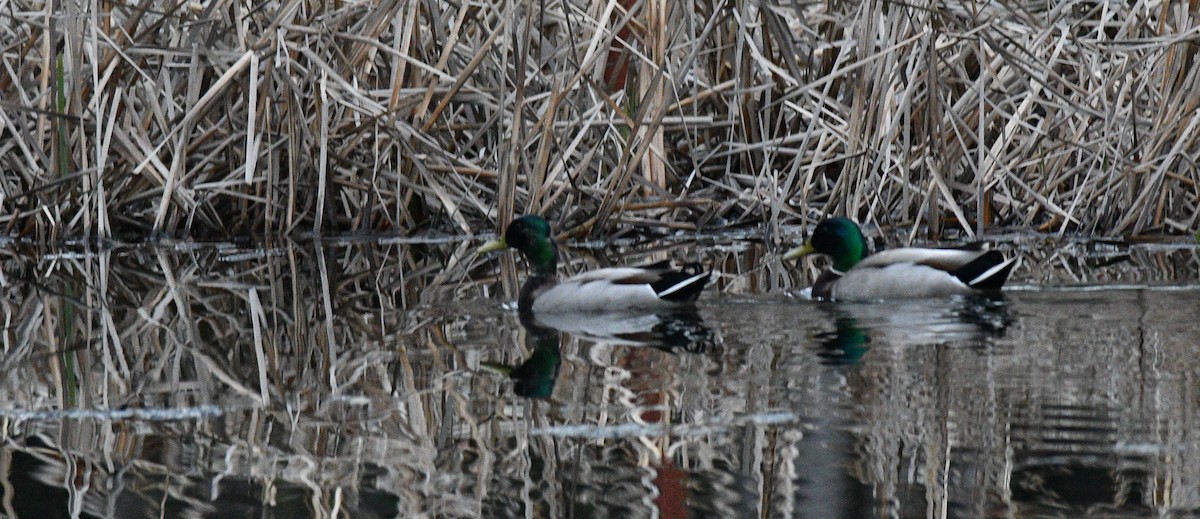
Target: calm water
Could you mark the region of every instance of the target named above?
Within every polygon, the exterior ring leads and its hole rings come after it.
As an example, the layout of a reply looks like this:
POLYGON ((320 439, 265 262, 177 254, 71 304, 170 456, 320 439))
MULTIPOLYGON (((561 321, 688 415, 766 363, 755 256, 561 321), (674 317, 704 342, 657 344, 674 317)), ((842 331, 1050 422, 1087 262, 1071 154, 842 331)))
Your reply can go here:
POLYGON ((475 258, 472 243, 345 242, 261 247, 180 244, 104 251, 2 249, 3 382, 0 397, 5 443, 0 448, 0 505, 7 517, 1101 517, 1200 516, 1200 296, 1197 249, 1189 246, 1125 246, 1025 240, 1012 244, 1025 258, 1005 296, 848 305, 817 303, 793 297, 810 272, 781 265, 752 243, 729 241, 672 247, 573 250, 563 270, 671 257, 703 261, 723 272, 695 312, 554 322, 555 328, 522 324, 507 307, 522 273, 511 256, 475 258))

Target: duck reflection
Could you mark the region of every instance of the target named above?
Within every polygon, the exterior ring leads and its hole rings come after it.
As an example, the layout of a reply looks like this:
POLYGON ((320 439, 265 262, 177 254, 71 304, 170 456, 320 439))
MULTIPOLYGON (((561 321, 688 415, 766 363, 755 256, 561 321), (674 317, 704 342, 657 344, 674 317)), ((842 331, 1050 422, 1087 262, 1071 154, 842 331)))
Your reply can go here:
POLYGON ((496 363, 484 363, 485 366, 508 376, 513 382, 513 391, 517 396, 534 399, 546 399, 552 396, 561 365, 561 335, 559 331, 539 325, 531 320, 521 319, 522 324, 526 332, 525 338, 527 347, 533 352, 525 361, 514 367, 496 363))
POLYGON ((548 320, 537 319, 527 314, 520 314, 520 322, 525 332, 525 345, 532 354, 517 366, 484 362, 483 366, 507 376, 513 383, 514 394, 523 398, 546 399, 552 396, 562 361, 561 348, 564 333, 599 344, 644 347, 651 347, 670 352, 703 353, 718 344, 718 336, 714 330, 706 326, 697 312, 690 310, 674 312, 615 314, 558 314, 548 320))
POLYGON ((859 325, 855 318, 845 315, 836 315, 834 323, 836 328, 832 331, 819 333, 815 336, 819 349, 817 354, 824 364, 835 365, 851 365, 858 364, 869 348, 870 337, 859 325))
POLYGON ((853 304, 826 303, 833 319, 833 331, 817 333, 814 338, 819 350, 818 355, 824 363, 831 365, 853 365, 859 363, 868 350, 873 337, 896 345, 955 343, 973 345, 1003 336, 1007 328, 1014 320, 1002 295, 973 295, 953 298, 915 301, 900 305, 875 303, 853 304))
POLYGON ((701 353, 713 347, 719 340, 715 331, 704 324, 703 317, 693 308, 682 308, 674 310, 654 312, 600 313, 568 313, 521 317, 522 324, 527 327, 546 327, 568 333, 573 336, 600 344, 653 347, 669 351, 680 350, 691 353, 701 353))
POLYGON ((956 309, 956 313, 959 319, 974 326, 980 337, 1000 338, 1004 336, 1008 327, 1014 322, 1014 318, 1010 311, 1008 303, 1002 294, 967 296, 956 309))

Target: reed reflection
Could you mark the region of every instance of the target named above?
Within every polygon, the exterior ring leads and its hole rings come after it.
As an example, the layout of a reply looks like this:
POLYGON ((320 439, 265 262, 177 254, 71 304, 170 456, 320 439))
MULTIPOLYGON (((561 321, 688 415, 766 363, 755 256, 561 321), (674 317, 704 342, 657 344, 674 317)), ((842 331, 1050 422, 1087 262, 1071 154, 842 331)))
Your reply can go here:
MULTIPOLYGON (((2 388, 10 461, 4 494, 18 517, 110 515, 183 516, 192 502, 217 515, 329 516, 340 510, 354 517, 403 515, 636 517, 687 512, 696 517, 737 517, 761 503, 772 517, 920 517, 930 503, 944 503, 945 516, 1068 515, 1111 509, 1139 516, 1200 509, 1195 340, 1196 289, 1062 289, 1014 290, 1001 299, 946 299, 878 304, 799 304, 757 292, 790 280, 723 276, 725 292, 707 295, 695 313, 580 316, 524 328, 497 303, 489 264, 448 259, 471 256, 456 244, 294 244, 279 248, 211 247, 54 253, 38 257, 0 251, 10 283, 0 310, 8 325, 2 388), (475 376, 481 359, 502 359, 515 387, 498 375, 475 376)), ((1196 255, 1192 250, 1159 255, 1134 250, 1134 261, 1088 271, 1075 255, 1060 262, 1093 280, 1195 279, 1196 255)))

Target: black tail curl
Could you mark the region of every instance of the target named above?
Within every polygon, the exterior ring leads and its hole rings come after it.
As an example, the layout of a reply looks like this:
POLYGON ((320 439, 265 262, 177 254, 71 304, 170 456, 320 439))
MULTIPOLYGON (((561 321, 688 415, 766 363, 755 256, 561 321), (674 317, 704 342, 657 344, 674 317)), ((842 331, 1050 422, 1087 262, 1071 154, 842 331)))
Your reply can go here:
POLYGON ((702 266, 698 263, 690 263, 678 270, 663 272, 659 280, 651 283, 651 287, 663 300, 681 303, 687 303, 695 301, 704 289, 711 277, 711 272, 705 272, 702 266))

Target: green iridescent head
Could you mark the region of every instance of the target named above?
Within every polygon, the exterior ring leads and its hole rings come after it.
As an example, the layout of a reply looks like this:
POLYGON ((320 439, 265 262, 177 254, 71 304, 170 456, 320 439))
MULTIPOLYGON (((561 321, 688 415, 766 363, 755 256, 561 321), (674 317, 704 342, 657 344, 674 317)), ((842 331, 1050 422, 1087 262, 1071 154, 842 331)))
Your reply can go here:
POLYGON ((532 215, 526 215, 514 219, 509 225, 501 237, 480 247, 477 252, 482 253, 511 248, 519 250, 530 263, 534 270, 540 274, 553 274, 556 268, 557 258, 556 246, 551 236, 549 223, 542 216, 532 215))
POLYGON ((801 246, 789 251, 783 256, 784 260, 802 257, 811 254, 824 254, 829 256, 834 260, 833 268, 838 271, 845 272, 853 267, 867 255, 869 249, 868 244, 858 225, 849 219, 842 217, 837 217, 824 220, 818 225, 809 239, 801 246))

